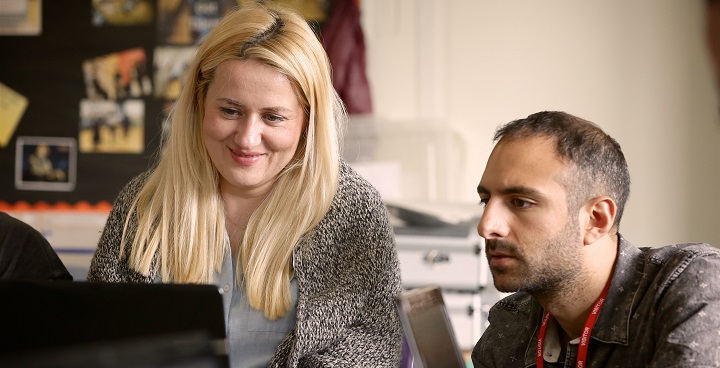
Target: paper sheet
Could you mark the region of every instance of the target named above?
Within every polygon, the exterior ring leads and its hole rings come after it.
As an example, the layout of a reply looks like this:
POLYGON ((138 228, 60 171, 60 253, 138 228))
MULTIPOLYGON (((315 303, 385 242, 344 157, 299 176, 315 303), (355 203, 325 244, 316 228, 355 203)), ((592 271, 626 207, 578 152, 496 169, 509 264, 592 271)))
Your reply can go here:
POLYGON ((0 148, 5 147, 14 133, 17 126, 28 104, 28 99, 0 82, 0 148))

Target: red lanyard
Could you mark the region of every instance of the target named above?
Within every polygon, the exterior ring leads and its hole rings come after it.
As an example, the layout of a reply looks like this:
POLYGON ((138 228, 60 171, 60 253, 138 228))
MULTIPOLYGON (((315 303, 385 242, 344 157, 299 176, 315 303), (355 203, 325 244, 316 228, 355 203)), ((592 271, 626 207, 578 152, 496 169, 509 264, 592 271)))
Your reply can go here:
MULTIPOLYGON (((586 322, 580 338, 580 343, 578 349, 576 364, 576 368, 586 368, 587 352, 591 332, 606 298, 611 283, 612 275, 608 280, 603 290, 597 300, 586 322)), ((537 368, 542 368, 544 365, 543 353, 544 347, 544 339, 550 315, 547 311, 544 315, 538 337, 537 347, 536 364, 537 368)))

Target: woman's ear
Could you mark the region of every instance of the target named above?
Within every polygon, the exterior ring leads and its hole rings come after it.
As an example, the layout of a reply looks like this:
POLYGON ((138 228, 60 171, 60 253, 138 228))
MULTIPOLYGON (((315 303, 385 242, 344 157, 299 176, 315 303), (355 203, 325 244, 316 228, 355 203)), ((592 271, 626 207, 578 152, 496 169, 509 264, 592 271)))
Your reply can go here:
POLYGON ((587 245, 591 244, 610 233, 613 227, 617 209, 614 200, 607 196, 601 196, 591 200, 582 208, 585 215, 581 224, 584 244, 587 245))

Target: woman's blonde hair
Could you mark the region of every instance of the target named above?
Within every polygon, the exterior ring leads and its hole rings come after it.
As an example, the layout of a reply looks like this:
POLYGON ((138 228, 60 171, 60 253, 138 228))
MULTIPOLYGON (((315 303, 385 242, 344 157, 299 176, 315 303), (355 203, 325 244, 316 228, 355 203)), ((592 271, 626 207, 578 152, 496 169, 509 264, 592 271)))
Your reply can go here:
POLYGON ((229 59, 253 59, 276 68, 291 81, 308 119, 294 158, 279 175, 271 192, 251 216, 239 248, 237 281, 245 288, 250 304, 273 320, 282 316, 290 309, 290 280, 292 276, 292 255, 296 244, 314 228, 328 211, 338 187, 341 133, 347 118, 344 106, 332 85, 330 63, 320 41, 304 19, 292 11, 277 5, 250 4, 241 6, 225 17, 202 41, 184 83, 184 87, 170 114, 171 130, 156 167, 133 203, 130 213, 138 217, 138 227, 134 238, 127 236, 129 216, 126 220, 121 249, 123 255, 128 242, 132 242, 128 255, 130 267, 147 276, 153 267, 158 267, 163 280, 181 283, 210 283, 215 272, 220 270, 226 246, 225 213, 219 190, 219 174, 211 162, 202 137, 202 124, 206 94, 220 64, 229 59))

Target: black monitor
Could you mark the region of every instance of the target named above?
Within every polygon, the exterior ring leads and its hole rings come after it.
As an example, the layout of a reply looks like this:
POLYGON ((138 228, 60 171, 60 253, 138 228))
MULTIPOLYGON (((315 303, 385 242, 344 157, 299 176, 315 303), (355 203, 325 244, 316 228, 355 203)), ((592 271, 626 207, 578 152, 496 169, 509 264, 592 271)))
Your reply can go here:
POLYGON ((100 367, 114 367, 116 363, 134 359, 134 366, 163 367, 177 366, 181 362, 209 362, 200 356, 210 351, 221 367, 228 365, 226 335, 222 294, 216 285, 171 284, 105 283, 58 281, 0 281, 0 292, 2 299, 0 306, 0 361, 24 359, 29 363, 32 359, 37 360, 46 355, 71 359, 89 359, 100 367), (102 365, 95 362, 101 352, 114 358, 102 365), (140 364, 142 359, 150 365, 140 364))

